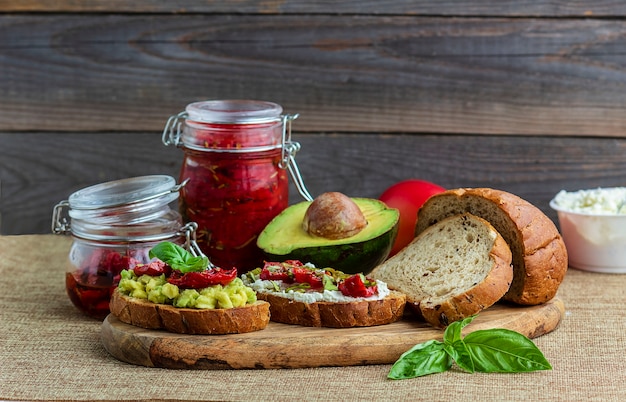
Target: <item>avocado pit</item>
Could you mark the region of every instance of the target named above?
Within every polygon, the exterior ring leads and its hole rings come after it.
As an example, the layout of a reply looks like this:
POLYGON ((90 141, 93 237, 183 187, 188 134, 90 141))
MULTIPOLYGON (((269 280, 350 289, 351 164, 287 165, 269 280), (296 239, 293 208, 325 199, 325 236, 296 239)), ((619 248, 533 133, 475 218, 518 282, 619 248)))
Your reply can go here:
POLYGON ((304 231, 313 236, 334 240, 347 238, 355 235, 362 231, 368 224, 367 219, 357 204, 350 197, 338 192, 327 192, 320 195, 313 200, 305 213, 302 225, 304 231))

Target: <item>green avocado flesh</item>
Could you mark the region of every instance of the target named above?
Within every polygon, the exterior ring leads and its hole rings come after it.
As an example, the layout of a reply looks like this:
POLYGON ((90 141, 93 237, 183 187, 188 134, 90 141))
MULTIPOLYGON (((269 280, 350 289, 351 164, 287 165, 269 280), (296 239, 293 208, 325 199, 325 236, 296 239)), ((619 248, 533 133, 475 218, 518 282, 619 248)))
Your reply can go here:
POLYGON ((288 207, 270 222, 259 236, 257 242, 258 247, 263 250, 268 261, 282 262, 286 260, 299 260, 305 263, 313 263, 316 267, 323 268, 329 267, 348 273, 368 273, 387 258, 394 242, 398 231, 399 213, 397 209, 388 208, 384 203, 376 199, 362 198, 352 198, 362 211, 368 223, 366 227, 356 235, 346 238, 334 240, 313 236, 307 233, 301 226, 307 209, 311 203, 306 201, 288 207))

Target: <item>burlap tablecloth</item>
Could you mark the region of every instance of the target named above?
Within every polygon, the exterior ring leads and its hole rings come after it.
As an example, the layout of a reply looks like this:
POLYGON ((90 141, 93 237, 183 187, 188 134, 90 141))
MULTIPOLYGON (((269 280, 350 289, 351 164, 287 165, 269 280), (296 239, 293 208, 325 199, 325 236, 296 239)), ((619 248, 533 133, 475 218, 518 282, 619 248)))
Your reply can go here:
POLYGON ((534 340, 553 366, 553 370, 519 374, 471 374, 457 370, 409 380, 393 381, 386 378, 390 365, 304 369, 204 371, 155 369, 122 363, 109 355, 100 343, 100 322, 84 317, 70 302, 65 293, 64 284, 65 266, 71 239, 54 235, 0 236, 0 400, 310 400, 549 401, 623 401, 626 397, 626 322, 623 307, 625 299, 626 275, 599 274, 570 270, 558 293, 566 306, 566 316, 556 331, 534 340))

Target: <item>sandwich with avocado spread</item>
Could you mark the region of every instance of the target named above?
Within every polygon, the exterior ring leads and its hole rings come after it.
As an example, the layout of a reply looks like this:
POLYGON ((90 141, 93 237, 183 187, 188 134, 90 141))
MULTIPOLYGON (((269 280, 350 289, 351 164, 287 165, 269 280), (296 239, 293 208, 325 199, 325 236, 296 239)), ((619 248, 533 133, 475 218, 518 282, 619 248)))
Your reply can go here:
POLYGON ((161 242, 149 251, 149 256, 153 259, 147 264, 137 264, 134 268, 122 271, 120 281, 111 298, 110 305, 111 313, 124 323, 148 329, 164 329, 171 332, 189 334, 223 334, 251 332, 264 329, 269 322, 269 303, 257 299, 255 291, 243 283, 242 279, 237 277, 237 268, 225 269, 212 266, 206 256, 202 255, 197 256, 182 247, 170 242, 161 242))

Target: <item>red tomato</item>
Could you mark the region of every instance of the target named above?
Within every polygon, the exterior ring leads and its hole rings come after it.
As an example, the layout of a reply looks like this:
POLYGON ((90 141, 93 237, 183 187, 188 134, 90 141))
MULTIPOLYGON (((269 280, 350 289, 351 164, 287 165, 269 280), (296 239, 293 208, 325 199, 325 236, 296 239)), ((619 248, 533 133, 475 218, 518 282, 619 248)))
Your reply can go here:
POLYGON ((319 288, 323 287, 323 277, 315 275, 314 271, 308 268, 304 267, 293 267, 292 271, 294 275, 295 282, 300 283, 307 283, 313 288, 319 288))
POLYGON ((395 242, 391 251, 390 256, 395 254, 409 243, 414 238, 414 234, 418 210, 430 196, 445 191, 445 189, 433 183, 426 181, 414 179, 410 179, 396 183, 383 192, 379 199, 387 204, 389 207, 398 209, 400 213, 399 231, 395 242))
POLYGON ((357 274, 349 277, 342 281, 338 284, 338 288, 344 296, 359 297, 368 297, 374 295, 378 292, 377 286, 375 282, 369 281, 361 274, 357 274))
POLYGON ((144 275, 145 274, 151 276, 159 276, 162 274, 168 275, 171 273, 171 269, 168 265, 158 259, 147 264, 137 264, 134 269, 134 273, 138 276, 144 275))
POLYGON ((237 269, 234 268, 227 270, 220 268, 214 268, 199 272, 188 272, 183 274, 176 270, 167 280, 170 283, 176 285, 180 288, 185 289, 200 289, 219 284, 225 286, 234 280, 237 276, 237 269))

